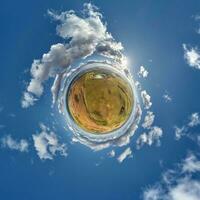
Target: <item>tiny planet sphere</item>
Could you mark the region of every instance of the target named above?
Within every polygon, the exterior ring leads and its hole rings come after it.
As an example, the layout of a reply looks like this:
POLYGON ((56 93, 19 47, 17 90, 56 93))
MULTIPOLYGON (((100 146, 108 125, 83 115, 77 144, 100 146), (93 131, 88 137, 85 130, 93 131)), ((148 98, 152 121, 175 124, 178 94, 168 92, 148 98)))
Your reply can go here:
POLYGON ((72 118, 76 123, 80 127, 86 131, 92 134, 106 134, 115 130, 121 127, 128 119, 132 111, 134 102, 134 98, 132 90, 129 82, 119 74, 114 72, 100 69, 93 70, 87 71, 76 77, 72 81, 67 94, 66 101, 69 112, 72 118))

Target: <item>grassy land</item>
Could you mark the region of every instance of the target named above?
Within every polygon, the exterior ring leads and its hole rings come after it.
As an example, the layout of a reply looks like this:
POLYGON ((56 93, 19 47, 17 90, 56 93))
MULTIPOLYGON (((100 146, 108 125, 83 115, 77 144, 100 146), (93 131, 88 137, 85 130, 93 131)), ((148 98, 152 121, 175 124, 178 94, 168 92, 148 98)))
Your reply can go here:
POLYGON ((110 73, 110 74, 104 72, 98 71, 94 71, 92 72, 88 72, 84 74, 72 84, 68 98, 68 102, 69 110, 73 118, 78 125, 87 131, 97 134, 104 134, 120 127, 128 118, 131 112, 133 105, 133 97, 132 92, 128 83, 118 76, 110 73))

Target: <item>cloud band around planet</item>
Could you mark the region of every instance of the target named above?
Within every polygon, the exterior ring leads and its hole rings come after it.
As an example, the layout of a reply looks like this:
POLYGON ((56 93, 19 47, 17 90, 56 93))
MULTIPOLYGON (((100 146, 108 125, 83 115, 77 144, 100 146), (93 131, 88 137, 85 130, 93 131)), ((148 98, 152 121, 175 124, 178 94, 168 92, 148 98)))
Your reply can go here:
POLYGON ((91 61, 83 64, 78 67, 72 68, 68 68, 62 77, 61 83, 61 87, 59 92, 58 101, 57 100, 60 113, 62 114, 69 128, 73 133, 73 137, 74 141, 78 141, 91 147, 95 149, 97 148, 101 148, 109 146, 111 144, 121 145, 125 144, 134 131, 137 127, 137 123, 139 122, 140 114, 141 111, 139 106, 137 94, 134 85, 133 79, 130 73, 126 71, 126 74, 122 69, 121 71, 119 66, 117 67, 111 63, 104 61, 91 61), (133 95, 134 101, 131 111, 130 115, 123 125, 116 129, 105 134, 94 134, 80 127, 73 119, 69 111, 67 103, 67 98, 69 90, 74 78, 83 73, 87 71, 96 70, 96 69, 107 70, 113 72, 120 75, 123 79, 127 81, 131 88, 133 95))

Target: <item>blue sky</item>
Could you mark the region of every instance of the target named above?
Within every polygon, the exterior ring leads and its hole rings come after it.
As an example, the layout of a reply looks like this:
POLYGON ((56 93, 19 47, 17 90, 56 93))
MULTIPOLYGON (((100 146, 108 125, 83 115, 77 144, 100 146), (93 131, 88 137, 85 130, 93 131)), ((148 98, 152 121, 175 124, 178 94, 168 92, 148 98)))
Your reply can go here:
POLYGON ((198 31, 200 27, 200 2, 195 0, 189 1, 133 1, 129 0, 119 1, 90 1, 100 9, 103 16, 103 22, 107 22, 107 31, 111 33, 115 40, 122 43, 124 48, 123 54, 128 58, 130 70, 135 80, 140 82, 142 89, 138 90, 138 94, 145 90, 151 97, 152 106, 147 110, 140 99, 143 114, 138 128, 128 144, 121 147, 111 146, 100 151, 94 151, 86 146, 79 143, 72 143, 72 132, 64 129, 65 122, 55 107, 51 109, 52 97, 50 90, 54 79, 50 79, 44 83, 44 92, 34 105, 24 109, 21 105, 22 96, 31 78, 30 69, 34 59, 41 59, 43 54, 48 52, 52 44, 67 42, 56 34, 56 27, 57 23, 48 16, 47 10, 53 10, 59 13, 63 11, 74 10, 79 14, 83 8, 84 1, 21 1, 15 2, 1 1, 0 23, 2 27, 0 37, 2 47, 0 51, 1 59, 0 87, 1 91, 0 98, 0 138, 1 142, 0 155, 0 199, 10 200, 15 199, 60 199, 78 200, 83 199, 127 200, 132 199, 156 200, 168 198, 174 200, 183 200, 183 197, 191 200, 195 200, 200 193, 197 189, 188 194, 184 187, 200 188, 200 181, 199 176, 200 166, 199 161, 200 133, 200 86, 199 82, 200 78, 200 35, 198 31), (143 133, 148 134, 151 129, 146 129, 142 127, 147 111, 153 112, 155 116, 153 126, 159 127, 162 131, 162 135, 157 139, 153 137, 149 139, 153 141, 151 146, 145 141, 138 150, 137 142, 143 133), (39 154, 33 135, 44 137, 50 136, 58 142, 53 146, 56 153, 50 150, 49 155, 39 154), (117 159, 127 148, 131 148, 132 154, 121 163, 117 159), (142 65, 148 72, 148 76, 137 75, 142 65), (173 179, 170 179, 169 170, 173 171, 173 179), (167 95, 171 100, 167 101, 162 95, 167 95), (115 153, 114 157, 109 155, 112 149, 115 153), (169 183, 163 179, 165 174, 169 183), (182 47, 186 43, 186 50, 182 47))

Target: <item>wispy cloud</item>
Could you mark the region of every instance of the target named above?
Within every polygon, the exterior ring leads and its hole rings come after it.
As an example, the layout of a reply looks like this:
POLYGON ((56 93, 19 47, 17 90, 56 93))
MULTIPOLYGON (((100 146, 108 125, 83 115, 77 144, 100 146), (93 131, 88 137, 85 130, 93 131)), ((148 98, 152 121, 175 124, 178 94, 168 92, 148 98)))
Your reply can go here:
POLYGON ((180 127, 176 126, 174 126, 175 133, 175 137, 178 141, 180 139, 184 136, 196 141, 200 140, 197 138, 199 138, 199 134, 193 134, 192 132, 192 128, 196 126, 200 125, 200 117, 199 113, 195 112, 191 114, 188 118, 188 122, 180 127))
POLYGON ((171 102, 172 101, 172 97, 170 96, 168 95, 170 94, 165 94, 164 93, 163 98, 167 104, 167 102, 171 102))
POLYGON ((199 164, 199 160, 197 160, 197 158, 194 154, 190 154, 180 163, 176 169, 166 171, 163 175, 163 179, 159 182, 152 186, 147 188, 143 193, 143 199, 146 200, 198 200, 200 195, 200 182, 198 179, 194 179, 194 178, 195 177, 190 175, 200 171, 199 164))
POLYGON ((12 150, 16 150, 22 152, 28 152, 28 150, 29 144, 27 140, 23 139, 19 140, 19 141, 12 138, 11 135, 7 135, 2 138, 1 139, 1 144, 2 148, 7 148, 12 150))
POLYGON ((35 148, 39 157, 39 158, 43 160, 48 159, 52 160, 56 154, 59 154, 66 157, 67 155, 67 149, 66 144, 60 143, 55 133, 51 131, 50 130, 49 128, 42 124, 40 126, 42 130, 41 131, 41 132, 32 136, 33 138, 35 148))
MULTIPOLYGON (((195 14, 194 19, 198 22, 200 22, 200 15, 196 15, 195 14)), ((199 35, 200 33, 200 24, 198 23, 198 26, 197 30, 196 30, 199 35)))
POLYGON ((182 163, 182 169, 183 173, 189 172, 190 173, 200 172, 200 160, 198 160, 198 159, 193 153, 189 153, 185 160, 182 163))
POLYGON ((184 136, 187 135, 187 130, 188 130, 186 126, 179 127, 175 126, 174 128, 175 132, 175 139, 177 140, 182 139, 180 138, 184 136))
POLYGON ((16 116, 16 114, 12 113, 8 114, 9 117, 15 118, 16 116))
POLYGON ((127 148, 120 154, 118 158, 117 157, 118 162, 122 163, 126 158, 131 156, 132 154, 132 152, 129 146, 128 148, 127 148))

